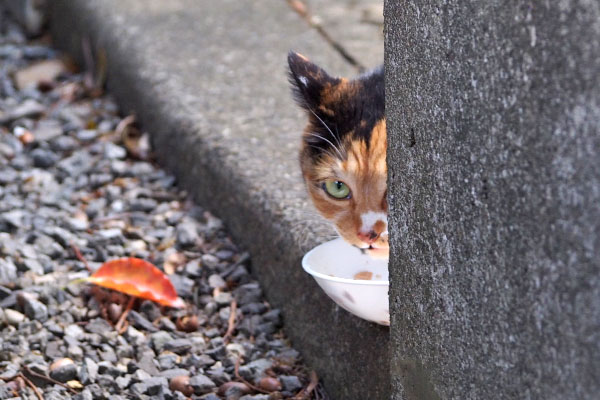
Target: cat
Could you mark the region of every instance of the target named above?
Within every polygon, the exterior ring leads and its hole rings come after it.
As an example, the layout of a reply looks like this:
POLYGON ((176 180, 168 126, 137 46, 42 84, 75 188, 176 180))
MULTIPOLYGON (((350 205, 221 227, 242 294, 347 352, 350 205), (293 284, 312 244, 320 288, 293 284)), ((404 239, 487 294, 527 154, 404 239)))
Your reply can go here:
POLYGON ((299 53, 291 52, 288 54, 289 78, 296 102, 307 112, 308 123, 303 133, 300 154, 300 167, 309 195, 320 214, 332 223, 341 237, 364 252, 376 258, 387 258, 389 254, 387 214, 388 210, 387 196, 386 133, 384 75, 383 66, 352 80, 334 77, 299 53))

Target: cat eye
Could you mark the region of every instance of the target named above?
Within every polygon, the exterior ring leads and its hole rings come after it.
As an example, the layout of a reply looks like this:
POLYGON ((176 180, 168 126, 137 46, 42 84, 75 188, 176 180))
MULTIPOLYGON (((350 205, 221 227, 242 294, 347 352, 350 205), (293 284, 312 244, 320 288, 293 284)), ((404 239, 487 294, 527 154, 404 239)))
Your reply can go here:
POLYGON ((334 180, 327 180, 322 185, 323 189, 327 194, 336 199, 346 199, 350 198, 350 188, 344 183, 340 181, 334 180))

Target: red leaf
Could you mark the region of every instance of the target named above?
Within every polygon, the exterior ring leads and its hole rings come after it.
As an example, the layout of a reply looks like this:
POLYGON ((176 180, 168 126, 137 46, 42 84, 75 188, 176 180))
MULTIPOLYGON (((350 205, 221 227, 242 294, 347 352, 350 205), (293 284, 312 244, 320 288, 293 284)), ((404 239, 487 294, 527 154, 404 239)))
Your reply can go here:
POLYGON ((176 291, 168 277, 154 265, 141 259, 135 258, 122 258, 120 259, 112 260, 105 263, 86 280, 97 285, 122 292, 130 295, 154 301, 162 305, 177 308, 181 308, 186 305, 181 298, 177 297, 176 291))

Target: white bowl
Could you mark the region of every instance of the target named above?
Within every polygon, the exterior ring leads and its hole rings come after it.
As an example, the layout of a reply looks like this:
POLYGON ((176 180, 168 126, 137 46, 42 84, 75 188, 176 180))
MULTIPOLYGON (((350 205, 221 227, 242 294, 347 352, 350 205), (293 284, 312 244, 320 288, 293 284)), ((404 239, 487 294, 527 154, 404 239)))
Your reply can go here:
POLYGON ((373 259, 340 238, 322 244, 309 251, 302 260, 303 269, 312 276, 328 296, 341 307, 359 317, 383 325, 389 325, 388 278, 388 259, 373 259), (357 273, 371 273, 371 280, 354 279, 357 273))

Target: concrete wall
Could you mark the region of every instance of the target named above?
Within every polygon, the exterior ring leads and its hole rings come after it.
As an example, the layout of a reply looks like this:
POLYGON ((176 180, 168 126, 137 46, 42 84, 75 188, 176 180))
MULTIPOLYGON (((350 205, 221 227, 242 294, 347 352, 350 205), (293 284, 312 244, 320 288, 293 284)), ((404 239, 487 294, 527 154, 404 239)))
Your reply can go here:
POLYGON ((420 0, 405 2, 387 1, 385 6, 387 103, 392 246, 390 299, 392 308, 391 346, 394 399, 597 399, 600 386, 600 3, 596 1, 444 1, 420 0))

